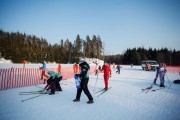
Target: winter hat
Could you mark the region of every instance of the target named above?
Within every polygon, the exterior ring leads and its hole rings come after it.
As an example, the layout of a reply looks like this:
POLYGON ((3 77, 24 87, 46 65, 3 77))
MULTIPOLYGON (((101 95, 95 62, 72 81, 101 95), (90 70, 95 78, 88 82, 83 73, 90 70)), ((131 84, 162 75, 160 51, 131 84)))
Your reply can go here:
POLYGON ((87 62, 83 59, 82 58, 79 62, 79 65, 85 62, 87 62))

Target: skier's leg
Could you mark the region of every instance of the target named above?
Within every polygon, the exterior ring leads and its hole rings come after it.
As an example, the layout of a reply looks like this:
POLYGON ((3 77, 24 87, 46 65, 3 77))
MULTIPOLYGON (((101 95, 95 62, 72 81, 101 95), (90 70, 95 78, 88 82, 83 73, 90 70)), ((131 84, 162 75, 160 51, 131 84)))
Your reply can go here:
POLYGON ((107 76, 104 77, 105 83, 105 89, 108 89, 108 81, 109 77, 107 76))
POLYGON ((55 94, 55 83, 54 82, 50 85, 51 89, 51 93, 48 94, 50 95, 55 94))
POLYGON ((83 80, 83 84, 82 88, 87 97, 88 97, 89 101, 92 101, 93 99, 91 93, 89 91, 88 87, 88 83, 89 79, 88 78, 83 80))
POLYGON ((44 89, 48 90, 51 89, 51 85, 53 81, 51 77, 47 80, 47 84, 44 89))
POLYGON ((78 90, 77 88, 76 100, 80 100, 82 89, 83 88, 79 88, 78 90))
POLYGON ((43 76, 45 71, 42 70, 41 76, 41 80, 43 80, 43 76))
POLYGON ((60 84, 60 82, 62 78, 62 76, 58 78, 57 78, 55 82, 56 84, 56 90, 61 91, 62 91, 60 84))
POLYGON ((164 77, 162 75, 160 78, 160 87, 165 87, 164 84, 164 77))

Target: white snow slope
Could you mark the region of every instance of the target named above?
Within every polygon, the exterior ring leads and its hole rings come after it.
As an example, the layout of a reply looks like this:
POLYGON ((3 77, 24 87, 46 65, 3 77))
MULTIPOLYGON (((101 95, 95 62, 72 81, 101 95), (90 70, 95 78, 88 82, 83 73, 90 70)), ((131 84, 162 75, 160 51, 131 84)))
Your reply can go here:
MULTIPOLYGON (((171 87, 169 88, 167 87, 163 89, 158 90, 154 92, 150 90, 149 92, 145 93, 141 89, 151 86, 151 82, 152 83, 155 76, 155 72, 142 71, 140 66, 135 66, 131 69, 130 66, 123 66, 121 69, 121 74, 116 74, 114 69, 112 76, 109 81, 109 86, 113 87, 108 91, 99 97, 97 97, 98 94, 94 92, 104 88, 103 74, 101 72, 97 78, 94 74, 90 76, 89 85, 89 89, 94 99, 94 104, 87 104, 88 99, 82 91, 81 97, 81 101, 75 103, 72 101, 76 95, 76 91, 74 79, 65 80, 60 82, 63 90, 62 92, 58 92, 54 95, 43 95, 23 102, 21 101, 38 95, 19 95, 19 92, 26 91, 42 90, 38 87, 44 87, 45 84, 40 85, 21 88, 0 91, 0 120, 180 120, 180 85, 172 83, 174 79, 179 79, 180 76, 176 73, 171 73, 167 72, 167 75, 165 81, 165 85, 171 87), (95 88, 96 79, 97 81, 97 85, 95 88)), ((152 89, 158 89, 159 87, 154 85, 152 89)), ((157 81, 159 84, 159 79, 157 81)))

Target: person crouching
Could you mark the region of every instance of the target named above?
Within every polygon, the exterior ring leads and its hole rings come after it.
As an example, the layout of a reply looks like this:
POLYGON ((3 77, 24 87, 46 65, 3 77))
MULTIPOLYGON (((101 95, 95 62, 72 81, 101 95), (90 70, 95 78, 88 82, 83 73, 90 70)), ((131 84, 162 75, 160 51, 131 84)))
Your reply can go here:
POLYGON ((49 96, 50 95, 56 94, 55 93, 55 91, 62 91, 60 84, 60 82, 62 79, 62 75, 53 71, 48 71, 49 72, 47 72, 49 76, 50 74, 50 77, 47 81, 47 85, 45 86, 45 90, 50 90, 49 96))

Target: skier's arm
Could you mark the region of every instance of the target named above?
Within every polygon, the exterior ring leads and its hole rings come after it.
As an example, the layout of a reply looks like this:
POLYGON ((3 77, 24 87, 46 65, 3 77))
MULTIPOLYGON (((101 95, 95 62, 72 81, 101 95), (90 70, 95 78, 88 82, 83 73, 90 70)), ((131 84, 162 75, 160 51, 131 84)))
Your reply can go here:
POLYGON ((104 64, 102 68, 100 71, 102 72, 104 69, 104 64))
POLYGON ((87 70, 83 68, 81 71, 81 73, 79 75, 80 78, 84 78, 86 75, 88 70, 87 70))

